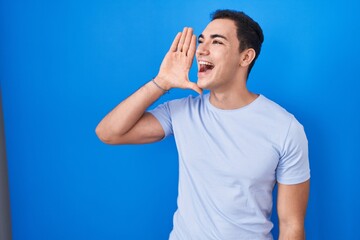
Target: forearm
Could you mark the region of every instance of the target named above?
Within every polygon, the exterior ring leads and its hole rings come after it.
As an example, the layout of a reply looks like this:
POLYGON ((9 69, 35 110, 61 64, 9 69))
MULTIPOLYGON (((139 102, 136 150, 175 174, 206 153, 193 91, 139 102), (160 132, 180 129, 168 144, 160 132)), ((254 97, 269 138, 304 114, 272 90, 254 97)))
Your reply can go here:
POLYGON ((278 183, 277 207, 279 219, 279 240, 305 240, 305 234, 304 225, 309 192, 310 182, 309 180, 301 183, 289 185, 278 183))
POLYGON ((129 97, 123 101, 110 112, 104 118, 98 125, 96 129, 96 133, 103 142, 110 143, 142 143, 146 137, 145 142, 151 142, 159 139, 163 133, 163 129, 155 129, 148 125, 154 119, 145 114, 146 109, 153 103, 167 90, 173 88, 192 89, 201 94, 202 90, 194 83, 189 81, 188 74, 190 68, 195 54, 196 44, 196 38, 191 28, 184 28, 183 33, 178 33, 173 42, 160 67, 157 77, 154 79, 156 83, 150 81, 129 97))
POLYGON ((305 240, 305 233, 304 226, 300 224, 296 225, 291 225, 281 224, 280 222, 279 233, 279 240, 305 240))
MULTIPOLYGON (((96 129, 96 133, 100 139, 105 140, 111 139, 114 136, 120 136, 124 134, 130 130, 142 116, 148 107, 158 99, 164 92, 156 86, 153 82, 150 81, 147 83, 126 99, 118 105, 110 112, 106 115, 98 125, 96 129)), ((161 79, 156 79, 157 83, 162 84, 161 79)))

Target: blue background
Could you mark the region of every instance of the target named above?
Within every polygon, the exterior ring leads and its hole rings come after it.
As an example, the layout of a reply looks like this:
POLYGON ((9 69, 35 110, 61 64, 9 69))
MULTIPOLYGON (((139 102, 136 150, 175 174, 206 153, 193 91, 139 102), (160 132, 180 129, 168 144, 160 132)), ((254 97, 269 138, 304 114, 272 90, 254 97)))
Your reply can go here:
MULTIPOLYGON (((304 126, 309 140, 311 168, 311 192, 307 214, 306 227, 308 239, 360 239, 359 224, 359 164, 360 131, 359 102, 359 53, 360 31, 359 2, 354 0, 330 1, 293 0, 281 1, 197 1, 117 1, 113 0, 91 1, 0 0, 0 72, 6 137, 13 233, 13 240, 73 239, 166 239, 172 227, 172 215, 176 208, 178 167, 176 147, 172 138, 150 145, 107 146, 99 141, 94 132, 95 127, 105 114, 156 74, 162 59, 177 32, 185 26, 192 26, 198 36, 209 21, 209 13, 219 8, 241 9, 259 22, 263 29, 265 36, 262 52, 250 76, 249 88, 277 102, 293 113, 304 126)), ((196 93, 175 89, 154 104, 196 93)), ((196 67, 191 70, 190 78, 196 82, 196 67)))

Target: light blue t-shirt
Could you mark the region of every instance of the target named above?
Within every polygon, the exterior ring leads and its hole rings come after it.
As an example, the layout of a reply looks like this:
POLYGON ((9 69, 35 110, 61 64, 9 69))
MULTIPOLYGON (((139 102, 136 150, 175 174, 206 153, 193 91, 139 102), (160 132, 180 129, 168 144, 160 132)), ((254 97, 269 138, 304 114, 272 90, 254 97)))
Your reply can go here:
POLYGON ((273 225, 270 220, 272 208, 272 192, 276 181, 285 184, 295 184, 303 182, 310 178, 308 155, 308 143, 302 125, 296 120, 294 116, 278 105, 261 95, 247 106, 233 110, 226 110, 218 109, 209 102, 209 93, 195 97, 191 96, 167 102, 150 111, 158 120, 164 129, 165 136, 174 135, 179 155, 179 181, 177 202, 178 208, 173 217, 173 229, 170 235, 170 240, 263 240, 273 239, 271 232, 273 225))

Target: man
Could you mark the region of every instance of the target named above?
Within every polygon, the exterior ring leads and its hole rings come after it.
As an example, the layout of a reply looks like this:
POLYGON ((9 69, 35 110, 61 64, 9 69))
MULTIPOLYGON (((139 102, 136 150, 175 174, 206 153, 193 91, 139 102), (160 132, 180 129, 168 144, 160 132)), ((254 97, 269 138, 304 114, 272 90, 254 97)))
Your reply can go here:
POLYGON ((309 168, 306 136, 301 125, 291 114, 264 96, 250 92, 246 85, 248 75, 260 51, 263 40, 262 30, 258 24, 242 12, 227 10, 218 10, 213 14, 212 19, 198 39, 199 44, 196 50, 196 38, 191 28, 184 28, 183 32, 177 34, 161 65, 158 75, 111 111, 97 126, 96 133, 103 142, 111 144, 148 143, 158 141, 169 135, 174 135, 179 153, 179 183, 178 208, 174 215, 174 226, 170 236, 171 240, 210 239, 220 239, 224 240, 237 239, 273 239, 271 232, 273 225, 270 220, 272 205, 272 193, 275 183, 278 183, 277 207, 279 219, 280 239, 305 239, 304 221, 309 189, 309 168), (145 110, 164 93, 173 88, 192 89, 201 95, 194 97, 189 97, 168 102, 151 111, 145 110), (197 84, 190 82, 188 75, 195 53, 199 69, 197 84), (209 89, 210 93, 202 95, 202 89, 209 89))

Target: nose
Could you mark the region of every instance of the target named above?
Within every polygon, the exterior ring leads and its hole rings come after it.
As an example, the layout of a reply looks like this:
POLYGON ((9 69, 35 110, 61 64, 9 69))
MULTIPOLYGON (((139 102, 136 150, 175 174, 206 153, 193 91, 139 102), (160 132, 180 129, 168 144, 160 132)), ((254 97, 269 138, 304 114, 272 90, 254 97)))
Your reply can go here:
POLYGON ((196 53, 198 56, 209 55, 210 52, 209 51, 208 46, 204 43, 202 43, 198 45, 198 49, 197 47, 196 53))

